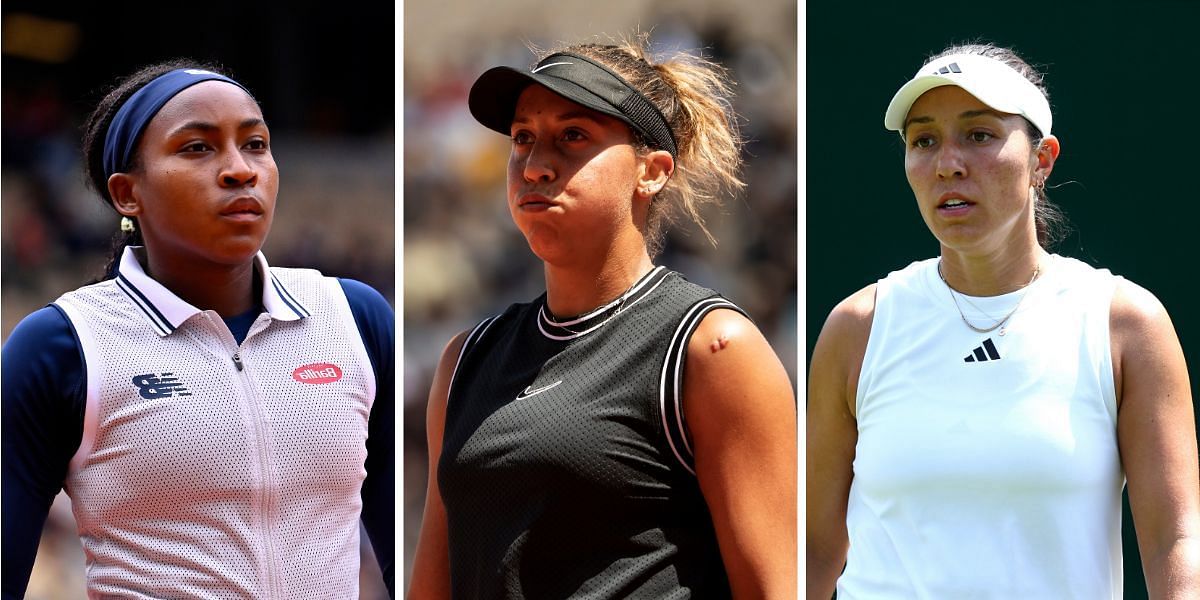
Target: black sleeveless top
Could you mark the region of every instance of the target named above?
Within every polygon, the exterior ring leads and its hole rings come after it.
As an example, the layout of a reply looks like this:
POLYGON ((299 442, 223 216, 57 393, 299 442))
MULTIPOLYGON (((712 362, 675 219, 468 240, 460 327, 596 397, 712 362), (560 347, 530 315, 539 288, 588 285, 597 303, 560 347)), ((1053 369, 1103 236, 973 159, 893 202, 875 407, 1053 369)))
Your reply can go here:
POLYGON ((688 340, 703 316, 717 307, 741 310, 716 294, 658 266, 614 302, 573 320, 555 320, 545 308, 545 296, 480 323, 467 338, 457 364, 448 397, 443 446, 437 476, 448 518, 450 570, 453 598, 728 598, 731 593, 710 517, 694 474, 679 395, 688 340))

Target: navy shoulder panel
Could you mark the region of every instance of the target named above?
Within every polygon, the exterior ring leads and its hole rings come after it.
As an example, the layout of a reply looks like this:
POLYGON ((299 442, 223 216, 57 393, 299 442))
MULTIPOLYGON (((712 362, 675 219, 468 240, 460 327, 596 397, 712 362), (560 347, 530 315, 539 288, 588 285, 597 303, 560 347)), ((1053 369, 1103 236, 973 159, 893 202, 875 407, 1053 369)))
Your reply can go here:
POLYGON ((86 402, 86 378, 82 351, 73 327, 61 309, 51 305, 34 312, 19 323, 3 346, 0 384, 2 444, 3 560, 3 596, 22 597, 34 562, 42 530, 50 505, 64 482, 70 461, 81 443, 86 402))
POLYGON ((394 544, 395 502, 395 462, 394 458, 395 424, 395 318, 393 309, 377 290, 359 281, 339 278, 339 282, 346 296, 377 378, 377 391, 368 423, 367 458, 365 466, 367 473, 361 492, 363 504, 362 520, 389 591, 395 597, 394 544))

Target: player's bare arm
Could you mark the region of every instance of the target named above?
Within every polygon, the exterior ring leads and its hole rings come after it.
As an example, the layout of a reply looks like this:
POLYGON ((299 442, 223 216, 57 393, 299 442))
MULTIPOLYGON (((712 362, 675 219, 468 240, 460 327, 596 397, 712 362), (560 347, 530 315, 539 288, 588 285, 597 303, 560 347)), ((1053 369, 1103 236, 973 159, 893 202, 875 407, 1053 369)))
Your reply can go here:
POLYGON ((1190 384, 1180 343, 1165 308, 1151 293, 1131 282, 1122 281, 1113 296, 1111 318, 1113 362, 1119 402, 1117 433, 1144 573, 1151 598, 1200 598, 1200 472, 1190 384))
POLYGON ((434 600, 451 598, 446 515, 437 483, 437 468, 441 453, 447 399, 450 385, 456 363, 467 334, 463 332, 451 340, 442 353, 429 394, 426 419, 428 454, 428 475, 425 505, 419 538, 413 565, 413 572, 408 597, 412 600, 434 600))
POLYGON ((728 310, 716 310, 705 318, 689 343, 684 389, 684 410, 693 438, 697 477, 712 515, 721 551, 735 598, 794 598, 796 593, 796 411, 794 395, 785 370, 757 328, 744 315, 728 310))
POLYGON ((839 303, 827 320, 814 348, 810 364, 806 432, 806 594, 809 599, 828 600, 833 594, 837 577, 845 564, 848 545, 846 526, 846 513, 857 434, 854 407, 858 376, 869 335, 874 306, 874 287, 873 283, 839 303))

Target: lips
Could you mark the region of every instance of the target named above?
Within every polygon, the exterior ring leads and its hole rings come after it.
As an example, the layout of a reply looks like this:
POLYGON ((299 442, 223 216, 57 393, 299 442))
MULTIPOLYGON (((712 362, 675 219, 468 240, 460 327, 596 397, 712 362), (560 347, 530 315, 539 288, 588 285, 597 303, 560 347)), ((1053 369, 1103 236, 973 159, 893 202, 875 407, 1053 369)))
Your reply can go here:
POLYGON ((551 199, 544 195, 536 193, 528 193, 520 196, 517 201, 517 206, 524 210, 535 211, 548 209, 557 204, 551 199))
POLYGON ((265 211, 260 201, 255 196, 239 196, 229 201, 221 210, 219 215, 239 219, 251 219, 259 217, 263 215, 265 211))
POLYGON ((976 203, 961 194, 954 192, 948 192, 939 197, 939 203, 936 208, 939 214, 947 217, 964 215, 969 212, 976 203))
POLYGON ((938 207, 940 209, 944 208, 949 209, 960 208, 976 204, 959 193, 950 192, 940 196, 938 207))

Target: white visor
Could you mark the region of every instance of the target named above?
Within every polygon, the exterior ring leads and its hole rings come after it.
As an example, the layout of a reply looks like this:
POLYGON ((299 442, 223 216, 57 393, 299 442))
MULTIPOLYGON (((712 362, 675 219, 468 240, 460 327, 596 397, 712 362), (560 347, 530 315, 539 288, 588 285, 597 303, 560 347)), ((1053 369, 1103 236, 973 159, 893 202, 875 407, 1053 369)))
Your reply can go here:
POLYGON ((892 99, 885 114, 884 124, 887 129, 897 131, 903 138, 905 124, 911 107, 920 96, 932 88, 948 85, 960 87, 991 108, 1001 112, 1022 115, 1036 126, 1044 137, 1051 134, 1052 116, 1048 100, 1036 86, 1017 71, 997 60, 983 56, 958 54, 937 58, 924 65, 912 79, 902 86, 892 99))

